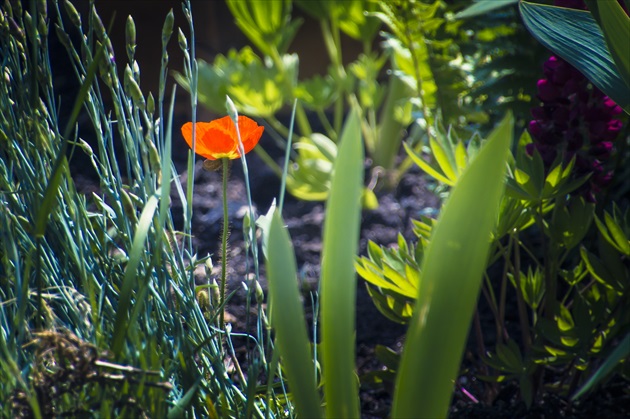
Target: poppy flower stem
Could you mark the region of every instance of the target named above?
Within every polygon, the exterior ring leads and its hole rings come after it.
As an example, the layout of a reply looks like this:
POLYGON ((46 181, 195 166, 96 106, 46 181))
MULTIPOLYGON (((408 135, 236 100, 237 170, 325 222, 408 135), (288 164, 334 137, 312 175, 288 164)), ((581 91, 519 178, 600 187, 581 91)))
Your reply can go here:
POLYGON ((227 186, 229 174, 229 158, 221 158, 223 171, 222 176, 222 189, 223 193, 222 197, 223 213, 223 229, 221 239, 221 249, 222 253, 221 260, 221 271, 220 294, 220 301, 219 305, 220 309, 220 330, 224 330, 225 326, 225 293, 227 277, 227 242, 229 231, 227 192, 227 186))

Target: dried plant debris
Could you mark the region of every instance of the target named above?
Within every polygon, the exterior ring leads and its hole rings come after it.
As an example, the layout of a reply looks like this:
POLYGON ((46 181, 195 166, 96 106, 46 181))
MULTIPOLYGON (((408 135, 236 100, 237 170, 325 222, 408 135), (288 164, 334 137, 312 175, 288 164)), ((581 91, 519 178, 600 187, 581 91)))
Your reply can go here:
POLYGON ((145 418, 149 417, 141 405, 132 398, 133 391, 121 392, 122 388, 137 385, 152 387, 168 392, 172 390, 170 383, 154 380, 161 376, 160 372, 143 370, 106 361, 110 354, 66 330, 34 332, 34 339, 26 345, 24 349, 33 348, 33 366, 29 375, 30 389, 16 389, 11 396, 10 402, 13 418, 27 418, 36 417, 34 409, 38 409, 41 417, 89 417, 101 409, 100 401, 105 399, 99 396, 109 390, 120 391, 120 398, 107 409, 117 411, 123 409, 128 413, 133 413, 134 417, 145 418))

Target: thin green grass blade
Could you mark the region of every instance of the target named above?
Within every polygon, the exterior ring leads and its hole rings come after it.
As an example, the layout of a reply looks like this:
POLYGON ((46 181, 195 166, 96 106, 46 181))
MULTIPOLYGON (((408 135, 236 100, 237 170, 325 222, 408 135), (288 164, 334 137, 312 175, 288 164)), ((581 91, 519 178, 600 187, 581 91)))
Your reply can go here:
POLYGON ((423 259, 422 276, 416 304, 406 338, 395 389, 392 417, 400 418, 415 417, 446 417, 452 393, 453 383, 457 375, 466 339, 487 259, 490 243, 491 232, 496 222, 500 200, 504 187, 504 177, 509 147, 512 141, 513 119, 509 114, 492 133, 487 143, 460 177, 442 211, 423 259))
POLYGON ((49 216, 53 212, 52 208, 55 202, 55 198, 61 182, 63 172, 69 170, 66 154, 68 143, 68 139, 77 120, 80 111, 86 99, 94 78, 105 47, 101 47, 97 52, 92 62, 89 67, 84 81, 77 96, 69 119, 66 125, 62 139, 63 143, 55 162, 51 176, 45 191, 43 199, 36 218, 34 233, 36 237, 43 237, 49 216))
POLYGON ((359 410, 357 382, 355 371, 355 315, 356 281, 354 262, 358 248, 363 172, 363 146, 358 115, 353 110, 349 115, 342 133, 338 154, 335 162, 330 193, 326 208, 327 214, 324 227, 321 275, 321 311, 323 370, 325 384, 326 417, 349 418, 359 417, 359 410))
POLYGON ((122 349, 129 326, 129 309, 131 302, 132 294, 137 285, 138 267, 143 256, 145 243, 156 210, 159 203, 158 197, 154 195, 149 198, 142 213, 138 223, 125 273, 123 280, 123 285, 119 295, 119 299, 116 314, 111 350, 116 358, 122 349))
POLYGON ((292 144, 292 140, 294 128, 295 115, 297 104, 297 97, 294 101, 293 108, 290 121, 289 134, 286 147, 285 153, 285 157, 281 180, 281 186, 279 196, 279 209, 281 215, 282 213, 285 193, 286 189, 286 185, 289 163, 292 144))
POLYGON ((297 412, 300 417, 316 418, 321 416, 320 402, 315 385, 315 377, 311 366, 313 362, 310 355, 310 347, 306 329, 306 323, 298 287, 296 262, 289 235, 277 210, 272 215, 266 240, 267 256, 266 261, 270 298, 273 309, 272 321, 276 334, 276 345, 282 357, 283 367, 289 380, 297 412))
MULTIPOLYGON (((159 226, 164 227, 170 208, 170 197, 172 169, 172 152, 171 148, 172 140, 172 125, 173 115, 176 93, 176 85, 174 85, 172 92, 167 125, 165 136, 165 145, 161 163, 161 167, 163 171, 162 176, 162 183, 160 191, 159 220, 159 226)), ((162 237, 160 234, 158 237, 162 237)))

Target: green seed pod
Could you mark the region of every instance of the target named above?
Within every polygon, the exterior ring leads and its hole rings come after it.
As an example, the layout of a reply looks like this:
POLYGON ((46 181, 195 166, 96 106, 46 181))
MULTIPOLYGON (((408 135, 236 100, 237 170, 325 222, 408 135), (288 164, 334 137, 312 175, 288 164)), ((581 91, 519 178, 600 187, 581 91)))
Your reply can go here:
POLYGON ((78 140, 79 147, 85 152, 88 157, 93 157, 93 150, 89 144, 84 140, 80 138, 78 140))
POLYGON ((75 27, 80 28, 81 28, 81 19, 80 15, 72 3, 71 4, 69 0, 66 0, 64 4, 67 13, 70 20, 75 27))
POLYGON ((140 83, 140 68, 137 62, 137 61, 134 60, 132 66, 132 71, 134 80, 138 83, 140 83))
POLYGON ((255 285, 256 297, 256 303, 260 305, 264 303, 264 294, 263 290, 258 281, 254 280, 255 285))
MULTIPOLYGON (((112 79, 110 71, 110 63, 106 56, 101 56, 101 58, 98 62, 99 75, 103 81, 108 87, 112 87, 112 79)), ((96 43, 97 48, 101 48, 102 44, 98 41, 96 43)))
POLYGON ((38 112, 40 112, 42 116, 42 118, 46 120, 50 120, 50 116, 48 110, 48 109, 42 98, 40 98, 39 101, 38 112))
POLYGON ((43 40, 46 41, 48 36, 48 26, 46 23, 46 18, 41 15, 40 14, 38 21, 38 31, 40 34, 43 40))
POLYGON ((162 42, 163 48, 165 48, 169 41, 173 31, 174 21, 174 16, 172 8, 167 15, 163 26, 162 33, 162 42))
POLYGON ((126 48, 128 57, 130 61, 132 61, 135 53, 136 45, 136 28, 135 23, 131 15, 129 15, 126 22, 126 48))
POLYGON ((213 279, 210 288, 212 292, 211 296, 214 304, 219 304, 220 300, 220 290, 217 282, 216 279, 213 279))
POLYGON ((45 20, 47 19, 47 0, 38 0, 38 3, 37 8, 39 12, 40 17, 45 20))
POLYGON ((202 310, 207 311, 210 309, 210 297, 209 293, 207 289, 202 289, 196 293, 197 300, 199 306, 202 310))
MULTIPOLYGON (((4 12, 4 16, 5 15, 10 18, 14 16, 13 11, 11 4, 12 3, 8 0, 5 0, 3 7, 4 12)), ((20 6, 18 3, 18 7, 20 6)))
POLYGON ((93 5, 92 10, 93 21, 95 32, 98 38, 102 43, 106 37, 106 31, 104 26, 100 17, 97 13, 95 8, 93 5))
MULTIPOLYGON (((22 6, 20 1, 14 1, 12 2, 13 6, 13 16, 18 18, 22 16, 23 11, 22 6)), ((5 4, 10 2, 6 0, 5 4)))
MULTIPOLYGON (((12 17, 9 17, 9 25, 11 34, 16 38, 16 42, 18 40, 22 41, 25 40, 25 36, 24 32, 12 17)), ((18 41, 17 45, 21 52, 22 51, 24 50, 22 43, 18 41)))
POLYGON ((125 69, 124 82, 125 90, 127 94, 131 97, 135 106, 143 110, 145 106, 145 101, 139 86, 135 80, 134 80, 132 72, 128 64, 125 69))
POLYGON ((147 111, 151 117, 152 117, 155 111, 155 101, 153 96, 151 92, 150 91, 147 100, 147 111))
POLYGON ((187 46, 187 40, 181 28, 178 28, 178 42, 181 50, 183 51, 187 51, 188 47, 187 46))
POLYGON ((158 177, 158 181, 161 181, 161 161, 157 148, 151 139, 147 139, 146 143, 148 147, 148 151, 150 163, 152 168, 155 172, 158 177))
POLYGON ((136 209, 129 194, 125 189, 121 189, 120 192, 121 202, 126 216, 131 220, 134 227, 138 222, 137 214, 136 209))
POLYGON ((32 40, 33 37, 37 37, 37 33, 33 34, 32 32, 33 28, 33 21, 31 15, 27 11, 24 15, 24 19, 25 23, 24 26, 28 35, 32 40))

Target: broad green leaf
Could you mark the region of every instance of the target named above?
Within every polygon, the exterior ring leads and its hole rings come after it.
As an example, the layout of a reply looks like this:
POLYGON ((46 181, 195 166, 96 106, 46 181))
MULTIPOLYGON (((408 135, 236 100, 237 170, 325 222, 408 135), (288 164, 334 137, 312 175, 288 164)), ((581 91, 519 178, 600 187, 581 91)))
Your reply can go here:
MULTIPOLYGON (((298 59, 296 54, 286 54, 281 57, 283 70, 273 65, 269 65, 256 55, 250 47, 245 47, 239 51, 230 50, 227 55, 217 55, 212 65, 202 60, 198 60, 198 96, 199 102, 211 110, 221 113, 225 112, 225 100, 226 94, 232 99, 239 113, 243 113, 251 116, 268 117, 274 114, 281 108, 284 102, 292 97, 293 93, 292 89, 297 85, 297 77, 298 59)), ((190 87, 185 76, 177 73, 175 77, 178 83, 189 91, 190 87)))
POLYGON ((630 113, 630 88, 621 76, 609 51, 603 34, 598 24, 589 12, 543 5, 520 1, 520 9, 523 20, 528 29, 537 40, 578 69, 594 84, 628 113, 630 113))
POLYGON ((317 75, 309 79, 301 82, 296 88, 294 94, 306 106, 314 110, 322 111, 332 104, 337 98, 339 93, 335 86, 334 81, 331 76, 323 76, 317 75))
POLYGON ((266 55, 272 55, 276 52, 283 53, 295 34, 299 21, 290 22, 291 0, 268 0, 264 1, 252 0, 227 0, 226 3, 235 20, 236 24, 255 46, 266 55))
POLYGON ((587 5, 598 22, 604 33, 608 48, 612 55, 621 77, 630 89, 630 18, 617 1, 600 1, 588 0, 587 5))
POLYGON ((320 288, 323 364, 323 371, 325 384, 326 417, 359 417, 359 405, 357 383, 355 373, 355 315, 356 281, 354 269, 354 261, 357 253, 361 212, 361 194, 363 179, 363 145, 359 117, 353 110, 349 115, 343 130, 331 184, 331 188, 326 207, 326 217, 323 229, 323 244, 320 288))
POLYGON ((378 6, 377 2, 366 0, 345 0, 337 2, 330 2, 331 13, 338 22, 339 28, 350 37, 363 42, 371 42, 376 34, 381 23, 376 17, 366 14, 366 12, 374 12, 378 6))
POLYGON ((513 133, 513 118, 510 113, 490 135, 489 140, 459 178, 442 210, 422 262, 422 275, 416 304, 407 335, 395 389, 392 417, 417 417, 420 408, 424 417, 446 417, 468 330, 477 298, 490 246, 490 239, 497 217, 500 199, 504 189, 504 175, 513 133))
POLYGON ((313 362, 310 351, 310 345, 306 329, 306 323, 298 287, 297 270, 295 258, 288 232, 277 210, 272 213, 265 240, 267 273, 271 303, 275 314, 272 318, 272 324, 275 330, 277 348, 282 356, 283 368, 291 385, 291 390, 296 409, 300 417, 321 417, 320 401, 316 389, 316 382, 312 366, 313 362))

